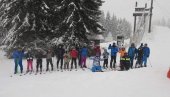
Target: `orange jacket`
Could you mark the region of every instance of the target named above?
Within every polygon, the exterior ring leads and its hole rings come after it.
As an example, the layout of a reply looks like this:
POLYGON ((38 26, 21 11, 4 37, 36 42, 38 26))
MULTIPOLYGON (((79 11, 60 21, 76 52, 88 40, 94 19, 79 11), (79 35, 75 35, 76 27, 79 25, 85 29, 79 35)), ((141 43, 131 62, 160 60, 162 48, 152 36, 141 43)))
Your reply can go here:
POLYGON ((120 56, 121 57, 123 57, 126 52, 126 50, 121 50, 123 49, 119 50, 120 56))

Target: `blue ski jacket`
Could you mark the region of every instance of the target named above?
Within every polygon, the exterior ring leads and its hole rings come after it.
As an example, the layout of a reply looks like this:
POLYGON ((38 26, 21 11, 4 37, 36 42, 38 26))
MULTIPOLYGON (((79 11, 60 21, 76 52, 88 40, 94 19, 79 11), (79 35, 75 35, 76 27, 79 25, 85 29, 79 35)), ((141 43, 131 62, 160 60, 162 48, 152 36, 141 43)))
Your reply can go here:
POLYGON ((86 48, 82 48, 81 51, 81 56, 86 57, 87 57, 88 51, 88 49, 86 48))
POLYGON ((143 47, 143 55, 147 57, 151 56, 150 55, 150 48, 148 47, 143 47))
POLYGON ((109 45, 108 49, 111 49, 111 56, 117 56, 117 52, 119 51, 118 47, 109 45))
POLYGON ((132 58, 134 58, 135 54, 137 53, 137 49, 134 47, 129 47, 128 52, 128 56, 132 58))
POLYGON ((20 64, 21 62, 22 64, 22 59, 24 56, 24 51, 20 51, 16 50, 14 51, 12 57, 13 55, 14 60, 18 59, 20 64))

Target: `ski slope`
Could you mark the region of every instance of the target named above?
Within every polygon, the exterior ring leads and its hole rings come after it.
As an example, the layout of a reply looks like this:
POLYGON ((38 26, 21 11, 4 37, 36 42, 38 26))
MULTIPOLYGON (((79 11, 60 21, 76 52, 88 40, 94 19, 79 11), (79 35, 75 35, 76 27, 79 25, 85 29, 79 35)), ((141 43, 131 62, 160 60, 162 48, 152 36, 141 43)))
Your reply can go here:
MULTIPOLYGON (((170 40, 169 35, 170 37, 170 29, 164 27, 160 27, 156 26, 151 34, 146 34, 142 42, 147 43, 151 50, 150 63, 148 60, 148 67, 146 68, 133 69, 128 71, 111 71, 99 73, 93 73, 89 70, 82 71, 80 68, 78 71, 63 71, 65 72, 56 71, 52 73, 48 73, 40 75, 27 75, 21 76, 17 75, 12 77, 9 75, 13 74, 14 64, 13 60, 7 59, 3 56, 4 52, 0 51, 0 97, 170 97, 170 79, 167 79, 166 74, 170 65, 170 46, 169 44, 170 40)), ((88 60, 87 63, 89 67, 92 62, 88 60)), ((24 67, 26 67, 26 60, 23 61, 24 67)), ((43 67, 45 68, 46 64, 44 59, 43 67)), ((54 60, 54 66, 56 66, 56 60, 54 60)), ((101 45, 106 47, 107 43, 101 45)), ((35 60, 34 63, 35 66, 35 60)))

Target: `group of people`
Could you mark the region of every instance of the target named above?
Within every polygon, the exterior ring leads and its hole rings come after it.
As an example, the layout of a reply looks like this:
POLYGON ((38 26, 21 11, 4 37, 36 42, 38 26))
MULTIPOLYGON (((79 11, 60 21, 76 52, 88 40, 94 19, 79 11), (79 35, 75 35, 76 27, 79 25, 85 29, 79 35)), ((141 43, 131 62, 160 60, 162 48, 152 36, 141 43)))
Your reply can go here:
POLYGON ((13 52, 13 56, 15 64, 14 74, 18 73, 18 64, 20 67, 20 72, 23 73, 23 68, 22 59, 25 57, 27 61, 27 68, 26 73, 31 72, 33 72, 33 63, 34 57, 36 60, 36 73, 40 72, 42 74, 43 58, 46 58, 46 71, 52 71, 54 70, 53 59, 52 59, 54 56, 55 55, 57 59, 56 67, 58 71, 60 69, 61 71, 66 70, 73 70, 73 64, 76 71, 78 66, 83 69, 86 68, 87 68, 86 61, 87 57, 90 57, 91 60, 93 60, 91 71, 92 69, 92 72, 103 72, 103 69, 107 69, 108 68, 112 69, 112 70, 116 68, 117 53, 120 53, 120 70, 129 70, 129 68, 133 68, 133 63, 134 59, 137 59, 135 66, 135 68, 141 66, 139 67, 147 66, 147 58, 148 58, 150 54, 150 50, 147 44, 141 44, 141 45, 138 49, 136 48, 134 43, 133 42, 126 53, 126 51, 125 47, 119 48, 116 45, 116 43, 111 44, 113 45, 110 44, 108 48, 111 52, 110 55, 106 48, 102 48, 104 49, 104 52, 102 54, 101 51, 100 46, 94 46, 93 50, 92 48, 93 55, 89 55, 89 50, 87 46, 84 46, 80 48, 73 47, 69 50, 64 48, 63 45, 60 44, 56 49, 49 49, 46 51, 42 49, 36 49, 36 52, 33 53, 31 49, 23 50, 25 49, 20 48, 16 48, 13 52), (108 63, 109 55, 111 56, 110 65, 110 67, 108 67, 108 63), (100 63, 100 61, 104 61, 103 63, 103 67, 100 63), (51 69, 50 70, 49 65, 51 65, 51 69), (71 65, 70 63, 71 61, 71 65), (143 64, 144 62, 144 66, 143 64))
POLYGON ((23 58, 26 58, 27 62, 27 68, 26 73, 31 72, 33 72, 33 63, 34 57, 36 60, 36 73, 40 72, 41 74, 43 70, 42 71, 43 62, 43 58, 46 58, 46 71, 52 71, 54 70, 53 59, 54 55, 56 55, 57 61, 56 66, 57 64, 57 70, 59 70, 59 69, 63 71, 63 69, 67 70, 66 69, 71 71, 73 68, 73 64, 76 71, 77 69, 77 59, 79 59, 79 66, 82 68, 86 68, 86 59, 88 54, 88 50, 85 46, 78 50, 74 47, 71 48, 71 50, 68 50, 64 49, 63 45, 59 44, 57 48, 53 50, 54 49, 49 49, 46 51, 42 49, 36 49, 36 52, 32 53, 34 52, 30 49, 25 50, 21 48, 15 48, 13 52, 12 56, 14 59, 15 65, 14 74, 18 73, 18 69, 17 71, 18 66, 20 66, 20 72, 23 73, 23 66, 22 62, 23 58), (71 61, 71 66, 70 66, 69 62, 70 63, 71 61), (50 64, 51 70, 49 67, 50 64))

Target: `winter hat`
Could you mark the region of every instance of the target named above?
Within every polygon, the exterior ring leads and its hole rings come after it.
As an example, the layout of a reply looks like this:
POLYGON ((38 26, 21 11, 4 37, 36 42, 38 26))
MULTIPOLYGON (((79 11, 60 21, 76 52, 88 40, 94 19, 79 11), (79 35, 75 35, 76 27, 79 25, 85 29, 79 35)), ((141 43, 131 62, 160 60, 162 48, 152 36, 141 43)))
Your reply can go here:
POLYGON ((132 42, 131 47, 135 47, 135 44, 133 43, 132 42))
POLYGON ((143 47, 143 43, 142 42, 140 46, 143 47))
POLYGON ((114 41, 113 46, 116 46, 116 43, 114 41))
POLYGON ((145 43, 144 46, 147 47, 147 43, 145 43))

